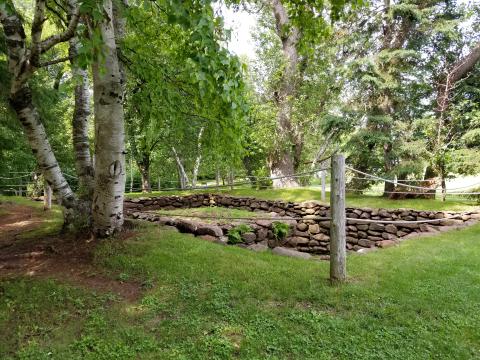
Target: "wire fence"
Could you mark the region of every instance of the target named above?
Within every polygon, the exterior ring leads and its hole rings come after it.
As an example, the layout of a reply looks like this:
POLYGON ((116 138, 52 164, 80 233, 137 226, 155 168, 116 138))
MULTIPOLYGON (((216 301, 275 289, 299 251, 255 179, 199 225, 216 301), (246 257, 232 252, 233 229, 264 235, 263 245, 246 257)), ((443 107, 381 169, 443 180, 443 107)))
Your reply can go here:
MULTIPOLYGON (((395 186, 395 190, 391 191, 379 190, 372 189, 372 184, 366 184, 365 188, 351 188, 347 187, 346 191, 361 194, 369 193, 388 194, 430 196, 443 195, 451 199, 465 200, 469 197, 479 196, 480 192, 470 190, 480 186, 480 182, 470 185, 452 188, 447 188, 445 192, 441 193, 441 189, 437 185, 430 187, 413 185, 410 183, 424 183, 430 180, 414 179, 398 180, 385 178, 359 170, 346 165, 346 170, 354 174, 348 177, 349 181, 354 180, 380 184, 389 183, 395 186), (405 190, 396 189, 399 187, 405 190)), ((247 186, 264 181, 270 181, 288 178, 295 179, 308 178, 321 172, 329 170, 328 166, 294 174, 274 177, 266 176, 260 177, 248 176, 248 175, 240 177, 232 183, 210 184, 182 187, 178 186, 162 187, 153 187, 152 190, 160 192, 174 192, 231 189, 247 186)), ((39 187, 39 183, 35 181, 39 175, 35 172, 12 172, 10 176, 0 176, 0 192, 25 193, 29 187, 35 186, 39 187), (20 180, 19 183, 1 183, 1 180, 20 180)), ((140 192, 144 190, 141 186, 136 185, 132 188, 131 184, 126 184, 125 192, 140 192)), ((64 172, 64 176, 75 183, 78 179, 77 176, 64 172)), ((172 180, 162 180, 161 183, 178 184, 180 181, 172 180)), ((270 187, 262 184, 261 187, 270 187)), ((211 182, 216 181, 213 179, 208 181, 211 182)))
MULTIPOLYGON (((456 191, 463 189, 471 189, 480 186, 480 183, 476 183, 471 185, 454 188, 448 188, 444 191, 435 184, 435 187, 430 187, 411 185, 404 182, 428 182, 431 180, 417 180, 413 179, 405 180, 396 180, 386 179, 376 175, 370 174, 348 166, 345 167, 353 173, 365 175, 361 177, 355 176, 351 176, 350 179, 379 182, 392 184, 396 187, 401 187, 406 190, 394 190, 392 191, 384 190, 380 193, 387 194, 412 195, 433 196, 439 194, 447 196, 452 200, 452 196, 457 196, 456 199, 466 199, 459 196, 476 196, 480 195, 480 192, 474 191, 456 191), (408 191, 408 189, 412 189, 414 191, 408 191)), ((365 189, 351 188, 347 188, 348 192, 364 193, 369 191, 369 185, 365 189)))
MULTIPOLYGON (((329 168, 320 168, 290 175, 271 177, 252 177, 246 176, 242 178, 250 178, 250 180, 239 181, 227 184, 199 185, 194 186, 158 188, 154 191, 164 192, 187 191, 233 188, 243 186, 250 185, 263 180, 271 180, 290 179, 307 178, 321 171, 329 170, 329 168)), ((19 188, 23 188, 24 192, 29 185, 38 185, 34 182, 27 182, 29 183, 11 184, 0 184, 0 189, 3 191, 18 191, 19 188)), ((142 191, 142 187, 137 187, 131 188, 127 183, 124 191, 142 191)), ((68 174, 64 174, 66 177, 77 180, 76 176, 68 174)))

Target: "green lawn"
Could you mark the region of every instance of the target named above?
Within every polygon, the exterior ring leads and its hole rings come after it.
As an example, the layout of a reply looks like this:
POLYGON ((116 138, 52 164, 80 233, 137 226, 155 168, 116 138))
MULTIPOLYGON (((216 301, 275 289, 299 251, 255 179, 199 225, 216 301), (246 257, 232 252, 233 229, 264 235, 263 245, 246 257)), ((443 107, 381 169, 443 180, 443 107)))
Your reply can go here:
POLYGON ((265 212, 256 212, 240 209, 235 209, 218 207, 214 206, 215 207, 203 207, 187 209, 159 210, 157 212, 162 215, 169 216, 180 216, 193 219, 198 218, 202 219, 202 222, 216 222, 227 223, 230 221, 229 218, 234 220, 237 218, 246 218, 265 217, 265 212), (202 217, 212 217, 212 219, 206 218, 202 217))
MULTIPOLYGON (((358 207, 385 208, 409 208, 421 210, 440 210, 463 211, 478 209, 479 205, 476 201, 459 199, 448 199, 444 203, 440 200, 420 199, 394 200, 386 199, 380 196, 370 195, 365 195, 347 194, 347 206, 358 207)), ((249 196, 271 200, 281 200, 299 202, 309 200, 321 200, 321 190, 316 188, 275 189, 256 190, 249 188, 243 188, 241 189, 219 191, 219 193, 224 193, 239 196, 249 196)), ((191 191, 175 192, 168 191, 164 192, 152 192, 151 194, 133 193, 126 194, 126 196, 132 198, 150 196, 175 195, 186 195, 194 193, 196 191, 191 191)), ((327 204, 329 201, 329 194, 327 191, 327 204)), ((196 192, 206 192, 208 191, 198 190, 196 192)), ((209 191, 214 193, 213 189, 209 191)))
POLYGON ((480 357, 480 244, 480 225, 427 238, 405 241, 400 246, 365 255, 349 255, 348 260, 349 283, 339 287, 331 287, 328 283, 328 263, 279 257, 266 253, 255 253, 236 247, 226 247, 195 239, 191 236, 165 230, 147 223, 138 229, 138 235, 122 243, 114 240, 105 242, 96 250, 95 259, 100 271, 106 271, 123 281, 135 280, 144 283, 144 293, 138 301, 129 302, 111 294, 100 294, 48 280, 21 278, 6 280, 0 283, 0 359, 260 359, 471 359, 480 357))

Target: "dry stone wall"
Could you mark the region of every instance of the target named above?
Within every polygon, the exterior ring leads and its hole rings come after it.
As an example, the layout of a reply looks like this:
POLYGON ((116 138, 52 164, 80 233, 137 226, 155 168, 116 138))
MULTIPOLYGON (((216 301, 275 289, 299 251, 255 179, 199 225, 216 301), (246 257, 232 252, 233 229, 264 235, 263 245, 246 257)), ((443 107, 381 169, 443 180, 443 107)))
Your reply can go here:
MULTIPOLYGON (((262 200, 254 198, 214 194, 197 194, 186 196, 166 196, 147 198, 129 199, 125 200, 125 212, 133 217, 156 222, 177 227, 181 231, 195 234, 209 240, 222 242, 225 236, 232 227, 240 223, 248 223, 253 231, 243 234, 244 246, 259 244, 271 247, 280 246, 294 248, 299 251, 317 255, 329 254, 329 235, 330 221, 324 218, 330 217, 330 208, 314 200, 300 203, 281 201, 262 200), (203 224, 197 221, 161 216, 148 212, 153 210, 203 207, 206 206, 216 206, 248 210, 255 212, 263 212, 273 220, 234 220, 230 223, 203 224), (272 229, 274 220, 290 224, 289 235, 280 241, 275 240, 272 229)), ((470 224, 480 218, 480 214, 475 212, 460 213, 440 211, 421 211, 409 209, 346 208, 346 214, 348 219, 346 224, 347 236, 347 250, 364 251, 363 249, 381 248, 394 245, 402 239, 417 236, 423 233, 436 232, 470 224), (435 223, 408 223, 408 221, 435 220, 435 223), (393 221, 394 223, 385 224, 381 221, 393 221)))

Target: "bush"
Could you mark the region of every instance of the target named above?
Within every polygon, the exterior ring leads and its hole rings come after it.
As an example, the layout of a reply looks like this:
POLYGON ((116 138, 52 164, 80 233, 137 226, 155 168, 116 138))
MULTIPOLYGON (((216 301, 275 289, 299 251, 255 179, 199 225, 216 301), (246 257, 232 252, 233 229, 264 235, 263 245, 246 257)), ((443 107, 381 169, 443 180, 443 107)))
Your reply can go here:
POLYGON ((242 234, 253 231, 253 230, 249 225, 245 224, 241 224, 229 230, 227 235, 229 244, 237 244, 243 242, 242 238, 242 234))
POLYGON ((276 240, 283 240, 288 234, 290 227, 288 224, 276 221, 275 220, 272 225, 273 234, 276 240))

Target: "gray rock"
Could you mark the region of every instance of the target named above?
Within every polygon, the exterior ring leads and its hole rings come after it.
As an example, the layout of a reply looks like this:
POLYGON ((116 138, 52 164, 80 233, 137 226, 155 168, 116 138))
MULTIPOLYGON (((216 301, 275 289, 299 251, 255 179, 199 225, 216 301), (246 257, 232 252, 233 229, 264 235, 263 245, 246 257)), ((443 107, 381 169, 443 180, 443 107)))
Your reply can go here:
POLYGON ((382 238, 388 240, 395 240, 396 238, 396 236, 390 233, 388 233, 384 232, 383 234, 382 232, 382 238))
POLYGON ((250 244, 254 242, 255 242, 256 238, 256 234, 252 232, 247 232, 243 234, 242 235, 242 239, 246 242, 244 243, 250 244))
POLYGON ((419 228, 419 223, 401 223, 397 226, 404 228, 411 229, 415 229, 419 228))
POLYGON ((267 238, 268 234, 268 230, 264 228, 260 228, 257 232, 257 241, 261 241, 267 238))
POLYGON ((435 227, 431 225, 424 223, 425 224, 420 224, 419 229, 420 227, 420 231, 425 232, 438 232, 439 230, 435 227))
POLYGON ((217 239, 217 237, 209 235, 202 235, 198 237, 200 238, 207 241, 211 242, 215 242, 217 239))
POLYGON ((295 237, 290 237, 286 239, 288 244, 294 247, 300 245, 306 245, 310 242, 309 238, 294 236, 295 237))
POLYGON ((314 225, 309 225, 308 228, 308 232, 312 234, 318 234, 320 232, 320 228, 318 224, 312 224, 314 225))
POLYGON ((362 246, 363 247, 373 247, 375 246, 375 242, 367 239, 361 239, 359 240, 358 241, 358 245, 362 246))
POLYGON ((356 238, 351 237, 347 236, 346 239, 347 243, 353 244, 357 244, 358 243, 358 239, 356 238))
POLYGON ((253 244, 248 246, 247 248, 250 250, 257 252, 264 252, 268 250, 268 246, 258 243, 257 244, 253 244))
POLYGON ((379 209, 378 214, 379 216, 384 217, 390 217, 390 215, 388 211, 384 209, 379 209))
POLYGON ((210 225, 202 224, 197 227, 196 234, 199 235, 208 235, 216 237, 220 237, 224 234, 223 233, 222 229, 218 226, 214 225, 210 225))
POLYGON ((273 221, 268 220, 257 220, 255 223, 260 226, 269 228, 270 226, 271 228, 272 222, 273 221))
POLYGON ((385 227, 385 231, 392 234, 396 234, 398 230, 396 226, 392 224, 387 224, 385 227))
POLYGON ((309 236, 308 232, 304 232, 296 230, 293 231, 293 236, 308 237, 309 237, 309 236))
POLYGON ((319 241, 327 241, 329 240, 329 236, 325 235, 327 234, 319 233, 321 234, 317 234, 313 236, 313 239, 319 241))
POLYGON ((384 231, 385 227, 385 225, 377 223, 371 223, 369 226, 369 230, 376 231, 384 231))
POLYGON ((299 258, 306 259, 310 259, 312 256, 310 254, 290 249, 282 247, 275 247, 272 251, 272 253, 277 255, 284 256, 299 258))
POLYGON ((182 232, 187 233, 195 233, 196 230, 198 226, 198 224, 192 221, 181 219, 182 220, 178 220, 176 225, 178 229, 182 232))
POLYGON ((308 225, 304 223, 298 223, 297 225, 297 229, 300 231, 306 231, 308 227, 308 225))

